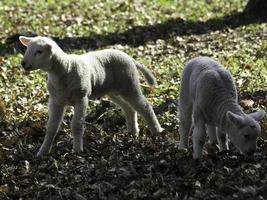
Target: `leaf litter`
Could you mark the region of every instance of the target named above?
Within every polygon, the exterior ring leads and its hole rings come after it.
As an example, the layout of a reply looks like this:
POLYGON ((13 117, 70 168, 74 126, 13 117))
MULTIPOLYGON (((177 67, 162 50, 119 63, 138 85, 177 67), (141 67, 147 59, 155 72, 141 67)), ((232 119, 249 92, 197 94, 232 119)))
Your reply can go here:
POLYGON ((223 27, 224 22, 228 23, 227 17, 220 20, 212 20, 229 11, 242 10, 243 2, 236 0, 231 2, 209 1, 210 6, 204 6, 207 1, 187 1, 183 6, 175 2, 171 5, 163 1, 116 1, 115 7, 108 0, 90 4, 86 1, 74 1, 70 4, 62 0, 57 2, 37 3, 33 9, 28 9, 30 1, 5 6, 0 2, 0 7, 3 23, 0 25, 5 32, 1 33, 0 60, 0 98, 0 199, 7 199, 132 199, 267 199, 267 139, 266 135, 267 119, 261 121, 262 135, 258 140, 258 149, 253 159, 245 159, 232 145, 229 151, 218 152, 218 148, 207 144, 204 149, 204 157, 202 162, 197 162, 192 159, 192 146, 188 152, 178 151, 179 138, 177 114, 176 110, 181 71, 187 59, 200 55, 212 56, 220 60, 233 74, 236 80, 239 94, 239 102, 247 112, 260 108, 267 109, 265 54, 266 47, 265 36, 266 23, 244 24, 235 27, 236 19, 229 26, 223 27), (86 121, 86 131, 84 137, 84 152, 79 154, 71 153, 72 139, 69 127, 73 111, 68 112, 61 129, 55 140, 52 153, 39 160, 35 155, 44 137, 47 118, 47 95, 45 83, 45 75, 39 72, 25 75, 20 67, 20 57, 14 49, 26 50, 11 43, 5 45, 6 35, 15 35, 22 30, 27 30, 28 34, 39 34, 52 36, 67 51, 81 53, 92 49, 115 48, 125 51, 151 68, 158 79, 159 87, 151 90, 142 83, 144 93, 152 103, 161 123, 165 129, 164 133, 153 141, 144 121, 140 119, 141 131, 137 137, 126 134, 125 120, 120 110, 107 100, 90 102, 90 109, 86 121), (50 7, 48 12, 39 11, 46 6, 50 7))

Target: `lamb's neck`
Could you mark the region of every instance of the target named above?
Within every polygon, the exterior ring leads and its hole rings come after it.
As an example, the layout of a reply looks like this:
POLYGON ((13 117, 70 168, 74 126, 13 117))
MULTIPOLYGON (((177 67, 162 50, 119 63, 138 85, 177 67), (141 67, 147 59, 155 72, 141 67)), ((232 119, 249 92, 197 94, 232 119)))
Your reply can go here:
POLYGON ((60 50, 57 51, 53 53, 51 60, 50 69, 48 70, 48 74, 55 76, 62 76, 69 73, 71 70, 72 66, 72 62, 73 62, 69 55, 64 52, 64 51, 60 49, 60 50))
POLYGON ((244 114, 237 102, 237 100, 233 98, 230 99, 224 100, 219 107, 218 111, 218 115, 221 116, 218 118, 219 122, 218 126, 222 131, 226 131, 228 126, 227 113, 229 111, 230 111, 235 114, 242 115, 244 114))

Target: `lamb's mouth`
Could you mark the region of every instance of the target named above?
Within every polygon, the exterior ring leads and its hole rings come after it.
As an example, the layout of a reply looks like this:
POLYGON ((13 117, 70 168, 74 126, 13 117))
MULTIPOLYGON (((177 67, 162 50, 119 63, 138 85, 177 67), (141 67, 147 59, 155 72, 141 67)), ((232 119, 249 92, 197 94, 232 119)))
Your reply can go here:
POLYGON ((24 70, 27 71, 33 71, 34 69, 34 67, 32 66, 27 66, 29 67, 24 67, 24 70))

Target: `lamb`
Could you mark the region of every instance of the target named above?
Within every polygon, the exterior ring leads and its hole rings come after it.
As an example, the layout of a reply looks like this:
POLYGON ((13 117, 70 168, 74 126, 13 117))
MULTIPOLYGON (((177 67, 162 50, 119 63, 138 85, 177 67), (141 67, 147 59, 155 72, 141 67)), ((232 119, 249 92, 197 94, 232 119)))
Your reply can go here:
POLYGON ((198 57, 189 61, 184 68, 182 75, 181 86, 179 98, 179 105, 180 127, 179 126, 180 140, 179 149, 187 149, 190 130, 192 127, 193 131, 193 158, 198 160, 202 158, 202 149, 206 139, 206 130, 209 137, 210 143, 219 145, 220 150, 228 150, 228 140, 227 135, 232 143, 236 146, 243 155, 252 155, 256 150, 256 137, 260 134, 261 130, 260 126, 258 122, 265 116, 265 112, 262 110, 252 113, 246 115, 238 104, 237 97, 237 92, 232 75, 219 63, 213 59, 208 57, 198 57))
POLYGON ((47 85, 49 93, 49 116, 45 138, 36 156, 41 156, 50 152, 51 146, 61 124, 66 106, 74 106, 74 115, 72 121, 71 128, 73 136, 73 151, 78 152, 83 151, 83 142, 82 138, 84 130, 84 124, 87 106, 88 106, 88 99, 93 99, 105 95, 109 96, 111 100, 120 106, 124 112, 126 117, 127 129, 129 133, 135 134, 139 131, 137 119, 137 112, 142 115, 148 124, 150 130, 154 136, 163 131, 150 104, 142 93, 138 76, 138 69, 142 72, 150 86, 156 86, 156 80, 150 70, 125 53, 117 50, 110 49, 95 51, 80 55, 71 55, 66 53, 50 38, 38 36, 34 37, 30 37, 20 36, 19 39, 21 43, 27 47, 22 62, 22 66, 26 71, 30 71, 40 69, 48 73, 48 80, 47 85))

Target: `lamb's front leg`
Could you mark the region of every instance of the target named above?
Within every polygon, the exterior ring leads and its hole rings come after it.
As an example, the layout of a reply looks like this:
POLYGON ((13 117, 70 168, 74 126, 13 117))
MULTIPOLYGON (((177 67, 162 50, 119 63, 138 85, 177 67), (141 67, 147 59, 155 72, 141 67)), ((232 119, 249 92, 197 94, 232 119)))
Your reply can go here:
POLYGON ((84 125, 85 121, 86 111, 88 104, 88 99, 89 98, 85 97, 75 102, 74 109, 74 115, 72 121, 71 127, 73 136, 73 151, 75 152, 79 152, 83 151, 83 141, 84 125))
POLYGON ((209 140, 210 144, 215 145, 219 142, 217 142, 216 132, 216 128, 217 130, 216 126, 206 125, 207 127, 207 131, 209 138, 209 140))
POLYGON ((217 129, 217 134, 216 132, 218 142, 220 149, 220 151, 228 150, 229 149, 228 145, 228 141, 227 138, 226 133, 222 131, 218 128, 217 129))
POLYGON ((61 105, 56 103, 51 99, 49 99, 49 119, 47 125, 46 134, 43 142, 37 154, 38 158, 39 157, 50 152, 52 145, 52 143, 57 133, 59 128, 62 121, 63 116, 64 112, 64 105, 61 105))
POLYGON ((201 115, 195 115, 194 118, 194 122, 193 139, 193 158, 196 159, 201 159, 202 157, 202 150, 204 143, 205 145, 206 135, 206 131, 205 124, 204 120, 201 115))

